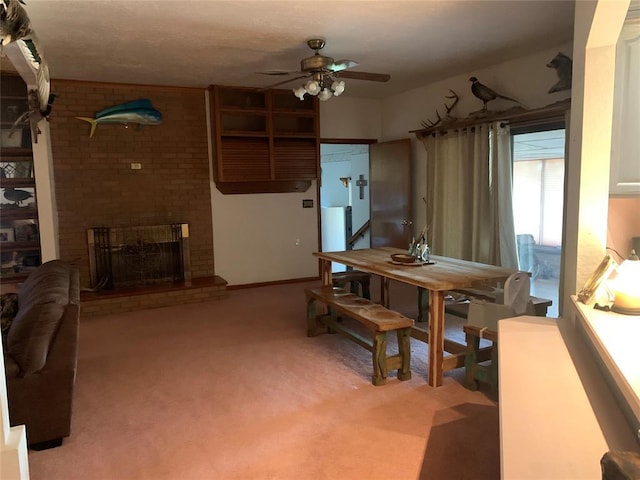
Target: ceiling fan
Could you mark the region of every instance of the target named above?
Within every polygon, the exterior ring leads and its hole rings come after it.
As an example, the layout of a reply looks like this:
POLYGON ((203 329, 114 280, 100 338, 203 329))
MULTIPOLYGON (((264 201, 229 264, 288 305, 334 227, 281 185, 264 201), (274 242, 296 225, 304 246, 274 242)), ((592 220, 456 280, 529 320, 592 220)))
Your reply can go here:
POLYGON ((300 71, 293 72, 278 70, 265 71, 258 73, 275 76, 281 76, 295 74, 299 74, 298 76, 270 85, 267 89, 273 88, 299 79, 310 78, 305 84, 293 89, 295 95, 303 101, 305 94, 316 95, 322 100, 326 100, 332 96, 338 96, 344 91, 345 85, 342 78, 382 82, 389 81, 390 75, 347 70, 358 65, 355 61, 344 59, 336 61, 330 57, 322 55, 320 51, 325 45, 325 39, 315 38, 306 42, 310 49, 315 51, 314 55, 302 59, 300 63, 300 71))

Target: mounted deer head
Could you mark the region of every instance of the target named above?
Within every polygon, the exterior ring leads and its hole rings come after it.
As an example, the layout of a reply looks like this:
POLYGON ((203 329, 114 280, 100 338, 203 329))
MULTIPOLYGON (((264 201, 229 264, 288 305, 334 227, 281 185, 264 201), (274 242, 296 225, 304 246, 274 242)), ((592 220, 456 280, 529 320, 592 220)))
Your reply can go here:
POLYGON ((421 125, 425 128, 432 128, 437 125, 443 122, 444 119, 448 124, 457 118, 451 116, 450 114, 453 109, 459 101, 459 97, 454 91, 450 89, 451 95, 445 96, 445 98, 450 99, 454 99, 453 103, 450 106, 445 103, 445 107, 447 116, 443 119, 440 115, 438 109, 436 109, 437 120, 433 121, 429 120, 421 122, 421 125))

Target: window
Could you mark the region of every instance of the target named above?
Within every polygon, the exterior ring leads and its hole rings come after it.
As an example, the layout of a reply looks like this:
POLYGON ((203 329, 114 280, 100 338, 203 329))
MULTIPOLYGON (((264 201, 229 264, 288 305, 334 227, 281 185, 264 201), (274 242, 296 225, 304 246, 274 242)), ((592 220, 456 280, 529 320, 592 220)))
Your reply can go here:
POLYGON ((556 126, 546 125, 535 129, 535 131, 512 128, 513 156, 513 199, 514 223, 518 249, 519 268, 532 273, 532 295, 554 300, 549 314, 553 316, 557 315, 562 243, 564 198, 565 130, 556 126))

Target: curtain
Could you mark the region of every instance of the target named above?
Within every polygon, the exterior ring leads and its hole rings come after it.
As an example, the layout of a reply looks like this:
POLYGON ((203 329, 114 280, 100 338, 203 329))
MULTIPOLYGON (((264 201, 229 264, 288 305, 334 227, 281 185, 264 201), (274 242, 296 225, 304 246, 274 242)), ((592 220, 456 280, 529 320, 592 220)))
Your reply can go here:
POLYGON ((427 152, 427 236, 434 254, 508 267, 517 269, 517 255, 511 196, 512 175, 510 133, 509 127, 494 123, 484 123, 471 128, 438 132, 423 139, 427 152))
POLYGON ((493 125, 493 138, 495 142, 495 153, 492 157, 497 167, 497 188, 492 189, 496 195, 493 203, 497 218, 494 224, 495 234, 499 241, 497 245, 499 249, 495 256, 501 261, 495 264, 510 268, 518 269, 517 246, 514 223, 512 192, 513 176, 513 166, 510 128, 508 124, 497 122, 493 125))

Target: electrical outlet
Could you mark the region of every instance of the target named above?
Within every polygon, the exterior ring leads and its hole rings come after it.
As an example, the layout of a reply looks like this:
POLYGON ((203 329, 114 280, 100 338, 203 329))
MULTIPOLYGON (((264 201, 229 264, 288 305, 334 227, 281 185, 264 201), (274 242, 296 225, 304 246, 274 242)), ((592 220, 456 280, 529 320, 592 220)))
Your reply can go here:
POLYGON ((142 164, 140 163, 131 163, 131 169, 134 170, 141 170, 142 168, 142 164))
POLYGON ((295 241, 295 245, 297 246, 301 245, 301 240, 298 238, 296 238, 295 241))

